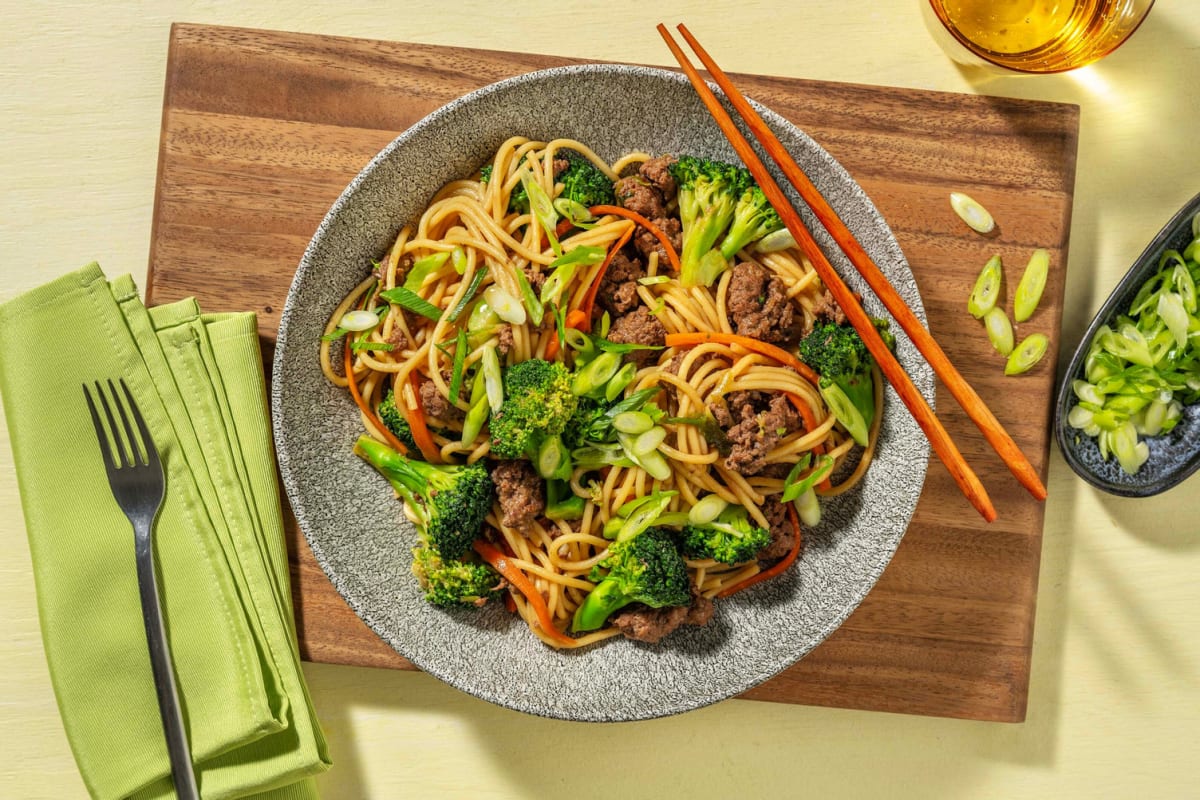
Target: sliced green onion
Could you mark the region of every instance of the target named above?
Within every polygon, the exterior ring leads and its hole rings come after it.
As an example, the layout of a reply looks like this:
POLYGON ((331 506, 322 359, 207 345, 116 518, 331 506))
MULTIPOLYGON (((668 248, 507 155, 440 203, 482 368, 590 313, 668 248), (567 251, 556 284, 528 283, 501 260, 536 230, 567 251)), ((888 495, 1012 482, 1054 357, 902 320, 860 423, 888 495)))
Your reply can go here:
POLYGON ((637 436, 633 443, 632 450, 633 455, 641 459, 656 452, 661 444, 665 441, 667 433, 666 429, 658 426, 655 426, 637 436))
POLYGON ((673 493, 662 492, 658 494, 654 501, 643 504, 629 516, 621 526, 616 536, 616 541, 626 541, 635 537, 650 527, 667 508, 672 500, 673 493))
POLYGON ((520 180, 525 189, 530 202, 530 210, 531 214, 544 231, 555 253, 561 255, 562 249, 555 232, 557 217, 557 213, 550 198, 542 187, 533 179, 531 171, 526 167, 520 172, 520 180))
POLYGON ((1014 335, 1012 326, 1004 310, 999 307, 993 307, 984 315, 983 320, 989 341, 995 350, 1002 355, 1007 356, 1012 352, 1014 345, 1014 335))
POLYGON ((562 217, 574 226, 585 230, 594 227, 596 223, 596 219, 591 213, 588 207, 572 199, 560 196, 553 201, 553 207, 562 217))
POLYGON ((605 388, 605 399, 609 402, 615 401, 624 391, 633 380, 637 372, 637 367, 635 363, 630 362, 623 365, 617 373, 610 378, 605 388))
POLYGON ((1126 423, 1110 433, 1108 437, 1108 443, 1111 450, 1123 470, 1130 474, 1136 473, 1145 462, 1137 448, 1138 441, 1136 431, 1131 423, 1126 423))
POLYGON ((492 344, 484 347, 481 360, 484 386, 492 414, 498 413, 503 403, 503 389, 502 372, 496 347, 492 344))
POLYGON ((464 275, 467 265, 467 258, 463 248, 460 246, 451 251, 450 257, 452 265, 458 275, 464 275))
POLYGON ((417 294, 406 286, 398 286, 391 289, 380 292, 378 296, 391 304, 396 305, 437 322, 441 318, 442 310, 417 294))
POLYGON ((752 248, 759 253, 770 253, 796 247, 797 244, 791 232, 785 227, 772 232, 759 240, 752 248))
POLYGON ((621 366, 622 360, 621 356, 615 353, 603 352, 575 373, 572 383, 572 392, 578 396, 587 396, 604 388, 605 384, 613 377, 621 366))
POLYGON ((375 312, 364 310, 352 310, 343 315, 338 324, 339 327, 347 331, 351 331, 358 332, 370 330, 377 326, 380 321, 379 315, 375 312))
POLYGON ((1005 374, 1011 376, 1021 374, 1027 371, 1040 361, 1048 349, 1049 339, 1044 333, 1034 333, 1025 338, 1009 355, 1006 363, 1005 374))
POLYGON ((369 351, 391 351, 395 349, 395 344, 385 342, 359 341, 355 341, 349 344, 352 352, 369 351))
POLYGON ((1014 319, 1018 322, 1026 321, 1032 316, 1040 301, 1048 278, 1050 256, 1047 250, 1039 248, 1032 255, 1018 284, 1014 297, 1014 319))
POLYGON ((613 427, 620 432, 635 435, 643 433, 654 427, 654 421, 649 415, 641 411, 632 411, 619 414, 612 421, 613 427))
POLYGON ((627 501, 617 509, 617 515, 623 517, 628 517, 637 509, 649 503, 657 503, 660 499, 674 497, 678 495, 678 490, 661 490, 627 501))
POLYGON ((593 348, 591 340, 586 333, 575 328, 565 328, 563 332, 564 343, 571 348, 581 354, 587 354, 591 352, 593 348))
POLYGON ((987 209, 971 197, 963 193, 953 192, 950 196, 950 203, 952 208, 962 221, 978 233, 985 234, 991 232, 995 226, 994 219, 987 209))
POLYGON ((967 307, 969 312, 977 319, 981 318, 990 310, 996 306, 999 296, 1002 279, 1002 264, 1000 255, 996 254, 989 259, 980 273, 969 296, 967 307))
POLYGON ((867 424, 861 411, 851 402, 843 389, 834 383, 820 385, 819 391, 837 420, 847 431, 857 444, 864 447, 869 443, 869 432, 867 424))
POLYGON ((688 512, 688 520, 691 524, 703 526, 715 520, 730 504, 719 495, 714 493, 701 498, 688 512))
POLYGON ((669 282, 672 279, 666 275, 654 275, 640 278, 636 281, 641 285, 648 286, 657 285, 669 282))
MULTIPOLYGON (((822 455, 818 462, 811 472, 802 479, 796 480, 799 471, 803 469, 799 463, 785 482, 785 487, 781 497, 782 502, 793 501, 825 479, 832 471, 835 461, 833 457, 828 455, 822 455)), ((807 465, 807 458, 802 462, 807 465)))
POLYGON ((473 300, 488 272, 488 267, 484 265, 476 270, 466 291, 451 311, 447 319, 451 322, 455 322, 463 312, 468 304, 473 300))
POLYGON ((484 299, 492 311, 501 319, 514 325, 523 325, 527 319, 526 309, 517 299, 494 283, 483 292, 484 299))
POLYGON ((672 474, 670 465, 660 452, 651 452, 644 456, 639 458, 640 466, 653 478, 657 480, 664 481, 670 478, 672 474))
POLYGON ((465 330, 460 328, 457 335, 456 346, 453 362, 451 379, 449 387, 449 395, 452 402, 457 401, 462 384, 463 379, 465 359, 468 349, 467 334, 465 330))
POLYGON ((498 324, 501 320, 484 296, 475 305, 467 320, 467 328, 469 332, 476 332, 489 330, 498 324))
POLYGON ((405 278, 404 287, 416 293, 422 286, 429 275, 437 271, 451 256, 450 251, 440 251, 416 260, 405 278))
POLYGON ((1142 428, 1139 432, 1147 436, 1155 436, 1160 434, 1166 421, 1167 411, 1170 405, 1169 401, 1165 402, 1160 399, 1154 399, 1146 409, 1142 424, 1142 428))
POLYGON ((814 527, 820 523, 821 515, 821 509, 814 489, 809 488, 796 499, 794 503, 800 522, 809 527, 814 527))
POLYGON ((1184 305, 1183 297, 1174 292, 1165 292, 1159 295, 1156 312, 1171 333, 1177 346, 1184 349, 1187 345, 1189 322, 1189 317, 1184 305))
POLYGON ((571 464, 569 455, 559 436, 547 436, 539 446, 535 462, 535 466, 539 475, 546 479, 566 479, 570 477, 571 464))
POLYGON ((1104 402, 1104 396, 1098 389, 1096 385, 1083 380, 1076 379, 1072 383, 1072 388, 1075 395, 1082 401, 1102 406, 1104 402))
POLYGON ((461 442, 468 446, 475 441, 488 418, 491 407, 486 393, 484 376, 482 368, 476 373, 471 392, 470 409, 464 419, 461 442))
POLYGON ((537 327, 541 324, 544 314, 544 305, 534 291, 523 269, 515 268, 514 273, 530 322, 537 327))
POLYGON ((1068 413, 1067 421, 1070 426, 1077 429, 1085 429, 1094 425, 1094 412, 1082 405, 1075 405, 1068 413))
POLYGON ((1116 331, 1109 331, 1101 343, 1104 348, 1118 357, 1142 366, 1153 367, 1155 362, 1144 335, 1133 324, 1125 323, 1116 331))

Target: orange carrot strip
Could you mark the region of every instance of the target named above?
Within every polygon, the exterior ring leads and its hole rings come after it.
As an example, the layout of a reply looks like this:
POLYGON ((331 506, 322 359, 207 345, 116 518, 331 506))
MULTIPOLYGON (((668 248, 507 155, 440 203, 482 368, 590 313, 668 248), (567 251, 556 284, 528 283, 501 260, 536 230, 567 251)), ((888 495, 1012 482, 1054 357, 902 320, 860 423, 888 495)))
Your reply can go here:
POLYGON ((354 401, 363 414, 380 433, 391 447, 404 455, 408 455, 408 448, 401 442, 397 438, 366 403, 360 392, 353 373, 352 358, 349 341, 343 343, 344 353, 344 367, 350 393, 354 401))
POLYGON ((792 548, 787 555, 768 569, 751 576, 730 587, 725 588, 716 595, 720 598, 724 598, 732 595, 760 582, 767 580, 780 574, 789 568, 797 558, 802 544, 802 532, 794 504, 788 502, 787 507, 790 520, 795 530, 795 536, 792 548))
POLYGON ((545 360, 550 361, 554 360, 560 348, 558 337, 556 336, 549 340, 546 346, 544 358, 545 360))
POLYGON ((659 241, 667 254, 668 260, 675 271, 679 272, 681 268, 679 257, 669 239, 663 231, 642 215, 619 206, 603 205, 598 205, 590 208, 590 212, 595 216, 610 215, 620 216, 632 220, 652 233, 659 241))
POLYGON ((708 331, 667 334, 665 345, 669 347, 688 347, 711 342, 740 346, 746 349, 769 357, 796 370, 800 375, 814 385, 818 385, 819 375, 796 356, 772 344, 749 337, 723 332, 708 331))
MULTIPOLYGON (((790 393, 785 393, 789 400, 802 416, 807 433, 815 430, 818 425, 813 409, 798 394, 790 393)), ((828 489, 832 486, 829 476, 818 483, 818 488, 828 489)), ((824 454, 825 450, 823 443, 819 443, 813 447, 813 452, 819 455, 824 454)))
POLYGON ((581 309, 574 309, 567 314, 565 318, 565 327, 584 331, 588 323, 588 315, 581 309))
POLYGON ((420 378, 417 372, 413 370, 408 377, 416 405, 416 409, 408 409, 406 404, 401 402, 396 405, 403 411, 412 432, 413 438, 425 459, 430 463, 440 463, 442 459, 438 448, 428 427, 420 395, 420 378))
POLYGON ((566 644, 574 645, 575 640, 557 629, 554 625, 548 608, 543 598, 523 572, 511 562, 508 556, 486 541, 479 539, 473 543, 473 549, 513 586, 521 592, 534 610, 541 628, 550 637, 566 644))
POLYGON ((615 255, 628 241, 631 237, 635 226, 630 226, 610 249, 585 297, 579 311, 584 315, 583 320, 584 327, 589 324, 593 313, 595 300, 604 276, 615 255))

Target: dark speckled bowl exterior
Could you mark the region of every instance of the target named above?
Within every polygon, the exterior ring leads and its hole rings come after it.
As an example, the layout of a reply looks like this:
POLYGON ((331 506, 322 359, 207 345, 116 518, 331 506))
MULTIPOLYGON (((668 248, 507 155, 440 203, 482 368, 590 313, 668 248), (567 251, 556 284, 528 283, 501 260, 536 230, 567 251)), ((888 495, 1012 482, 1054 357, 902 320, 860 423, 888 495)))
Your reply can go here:
MULTIPOLYGON (((358 175, 331 209, 302 258, 283 313, 274 365, 272 411, 281 472, 291 505, 318 562, 355 612, 390 645, 424 670, 473 695, 524 712, 569 720, 612 721, 652 718, 690 710, 741 693, 791 665, 837 629, 877 580, 905 532, 924 481, 929 451, 925 438, 889 388, 878 455, 860 488, 825 505, 823 524, 806 534, 802 560, 789 574, 719 603, 709 626, 684 628, 653 647, 622 639, 575 651, 559 652, 545 646, 498 604, 482 610, 442 610, 427 604, 409 572, 414 535, 388 485, 350 451, 361 425, 348 393, 328 384, 318 368, 317 341, 333 308, 386 250, 402 224, 414 219, 442 184, 475 171, 510 135, 577 138, 609 160, 634 149, 737 159, 683 76, 663 70, 613 65, 588 65, 538 71, 483 88, 443 107, 402 134, 358 175)), ((780 116, 759 109, 921 319, 925 313, 911 272, 889 229, 863 192, 825 151, 780 116)), ((898 330, 898 354, 927 400, 933 401, 933 376, 908 339, 898 330)), ((857 291, 866 289, 822 229, 817 240, 857 291)), ((867 310, 884 315, 872 297, 867 310)))
POLYGON ((1200 210, 1200 194, 1197 194, 1163 227, 1135 262, 1108 298, 1089 326, 1063 375, 1056 401, 1055 435, 1065 460, 1078 475, 1092 485, 1110 494, 1129 497, 1146 497, 1161 493, 1175 486, 1200 468, 1200 404, 1185 406, 1181 420, 1169 434, 1145 439, 1150 449, 1149 459, 1135 475, 1123 472, 1114 458, 1102 460, 1096 440, 1071 427, 1066 420, 1069 412, 1078 402, 1072 390, 1072 381, 1084 378, 1087 350, 1097 330, 1128 310, 1141 285, 1158 270, 1160 257, 1167 250, 1182 251, 1192 240, 1192 219, 1200 210))

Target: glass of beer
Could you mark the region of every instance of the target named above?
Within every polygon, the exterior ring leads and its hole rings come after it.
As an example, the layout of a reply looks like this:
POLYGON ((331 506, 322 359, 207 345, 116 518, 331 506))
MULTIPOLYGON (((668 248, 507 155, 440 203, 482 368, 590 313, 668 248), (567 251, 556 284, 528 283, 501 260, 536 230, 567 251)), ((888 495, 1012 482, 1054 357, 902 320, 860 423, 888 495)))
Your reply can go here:
POLYGON ((1134 32, 1149 13, 1154 0, 927 0, 920 0, 925 9, 928 27, 940 44, 954 60, 971 65, 997 67, 1023 73, 1055 73, 1086 66, 1112 52, 1134 32))

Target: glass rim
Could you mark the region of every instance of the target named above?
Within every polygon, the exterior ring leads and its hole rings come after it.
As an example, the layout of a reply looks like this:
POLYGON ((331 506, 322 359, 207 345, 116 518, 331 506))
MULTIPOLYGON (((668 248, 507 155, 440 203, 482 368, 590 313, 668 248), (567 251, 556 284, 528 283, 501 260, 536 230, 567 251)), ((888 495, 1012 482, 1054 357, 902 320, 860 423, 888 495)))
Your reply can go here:
POLYGON ((1137 31, 1147 18, 1156 1, 1150 0, 1136 21, 1113 46, 1103 55, 1086 64, 1039 69, 1029 69, 1004 63, 991 56, 994 52, 973 43, 961 33, 944 12, 942 0, 928 0, 929 5, 943 28, 955 41, 972 55, 992 66, 1017 74, 1034 75, 1057 74, 1081 68, 1095 62, 1117 50, 1123 44, 1137 31))

